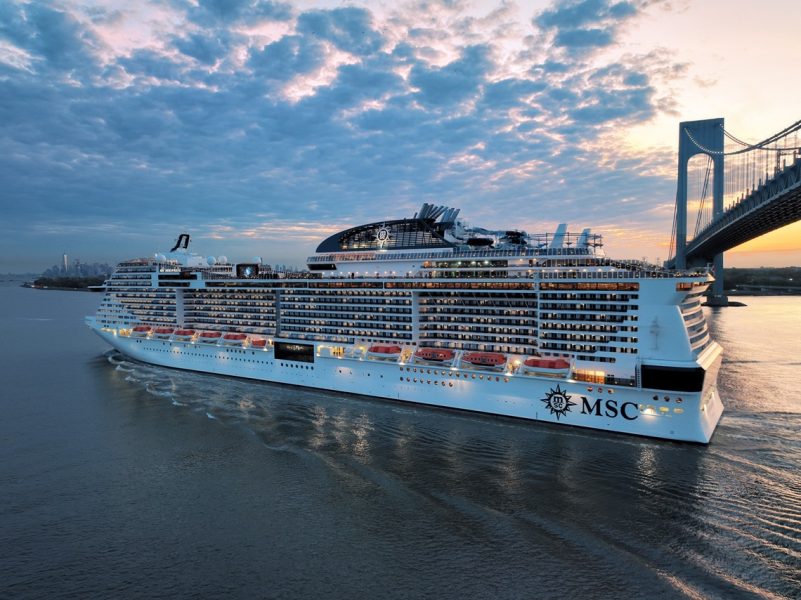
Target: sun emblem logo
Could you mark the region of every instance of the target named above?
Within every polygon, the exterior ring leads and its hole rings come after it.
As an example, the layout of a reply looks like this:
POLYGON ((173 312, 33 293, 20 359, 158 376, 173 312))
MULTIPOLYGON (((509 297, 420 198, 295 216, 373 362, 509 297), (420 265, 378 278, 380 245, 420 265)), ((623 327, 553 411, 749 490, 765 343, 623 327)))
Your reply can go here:
POLYGON ((568 412, 571 410, 571 407, 576 405, 576 403, 570 400, 571 396, 567 394, 565 390, 562 391, 559 384, 555 390, 551 389, 541 401, 545 403, 547 408, 550 409, 551 415, 555 414, 558 420, 568 412))
POLYGON ((377 230, 375 238, 379 246, 384 246, 391 240, 390 231, 386 226, 382 226, 377 230))

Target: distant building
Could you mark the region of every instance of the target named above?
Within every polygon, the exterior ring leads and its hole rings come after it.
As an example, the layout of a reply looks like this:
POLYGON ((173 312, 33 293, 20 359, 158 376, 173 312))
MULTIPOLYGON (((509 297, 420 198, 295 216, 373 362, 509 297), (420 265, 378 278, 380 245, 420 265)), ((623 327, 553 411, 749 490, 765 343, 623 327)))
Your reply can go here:
POLYGON ((42 274, 43 277, 49 277, 53 278, 62 277, 93 277, 108 276, 112 272, 113 268, 107 264, 103 263, 83 263, 78 259, 74 259, 71 265, 69 262, 67 253, 62 255, 61 262, 46 270, 42 274))

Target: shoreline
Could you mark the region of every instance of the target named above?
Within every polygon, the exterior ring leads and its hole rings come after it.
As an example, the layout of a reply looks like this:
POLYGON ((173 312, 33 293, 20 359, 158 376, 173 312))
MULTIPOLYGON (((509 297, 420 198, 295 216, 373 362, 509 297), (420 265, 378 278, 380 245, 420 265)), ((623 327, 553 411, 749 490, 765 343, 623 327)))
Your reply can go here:
POLYGON ((29 282, 24 282, 19 286, 25 288, 39 290, 70 291, 83 292, 100 292, 104 291, 104 288, 98 289, 92 289, 92 287, 72 287, 50 286, 39 286, 29 282))

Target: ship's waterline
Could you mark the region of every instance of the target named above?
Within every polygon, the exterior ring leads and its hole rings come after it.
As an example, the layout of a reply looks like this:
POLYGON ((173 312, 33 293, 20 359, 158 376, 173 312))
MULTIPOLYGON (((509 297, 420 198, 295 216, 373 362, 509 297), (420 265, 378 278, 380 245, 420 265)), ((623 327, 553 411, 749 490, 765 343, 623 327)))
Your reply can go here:
POLYGON ((724 410, 716 386, 722 350, 711 338, 699 303, 712 278, 706 270, 677 272, 636 261, 613 260, 603 255, 601 238, 587 230, 573 236, 562 225, 554 234, 532 235, 520 231, 468 228, 458 217, 458 210, 426 205, 413 218, 378 222, 346 230, 322 242, 303 273, 277 272, 259 263, 229 264, 223 257, 206 259, 188 251, 189 237, 182 235, 171 252, 121 263, 107 283, 107 291, 96 316, 86 322, 116 350, 141 361, 171 367, 290 384, 457 409, 669 439, 708 443, 724 410))

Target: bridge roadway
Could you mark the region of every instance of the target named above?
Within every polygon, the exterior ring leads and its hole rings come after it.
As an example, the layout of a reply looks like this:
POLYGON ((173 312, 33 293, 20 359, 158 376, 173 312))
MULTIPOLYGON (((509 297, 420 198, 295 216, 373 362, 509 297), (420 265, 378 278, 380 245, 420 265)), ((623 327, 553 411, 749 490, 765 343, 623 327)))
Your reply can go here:
MULTIPOLYGON (((801 219, 801 157, 797 157, 793 163, 777 172, 772 178, 718 216, 687 245, 687 264, 696 266, 711 263, 715 256, 752 239, 801 219)), ((675 256, 667 264, 672 267, 675 263, 675 256)))

